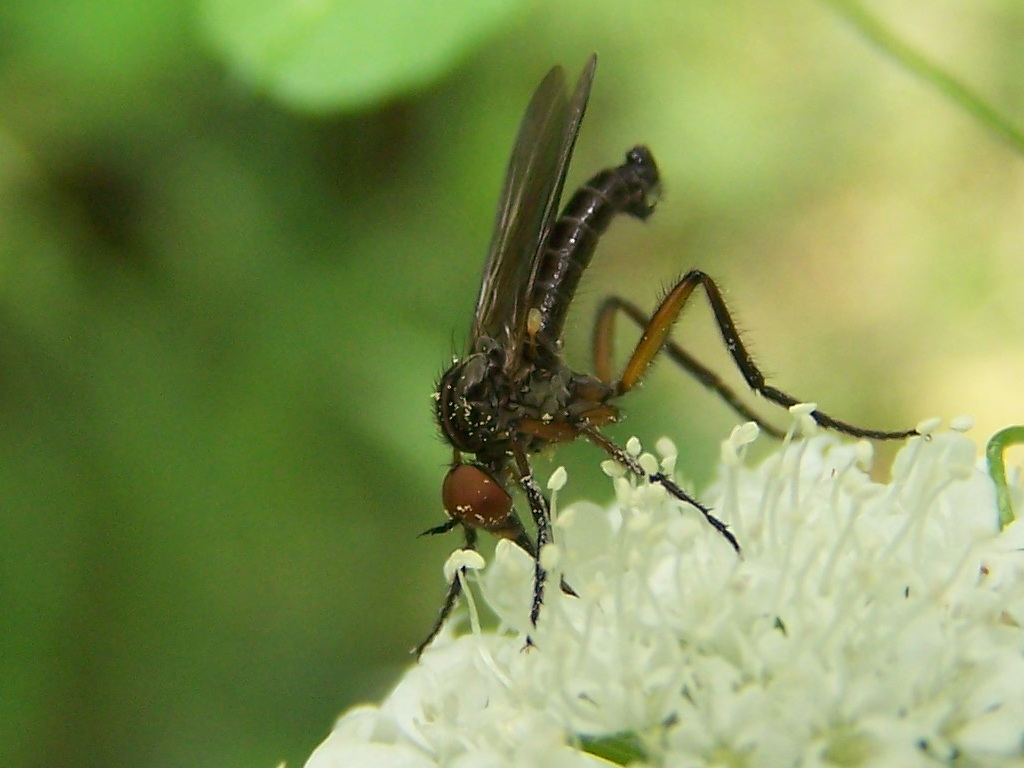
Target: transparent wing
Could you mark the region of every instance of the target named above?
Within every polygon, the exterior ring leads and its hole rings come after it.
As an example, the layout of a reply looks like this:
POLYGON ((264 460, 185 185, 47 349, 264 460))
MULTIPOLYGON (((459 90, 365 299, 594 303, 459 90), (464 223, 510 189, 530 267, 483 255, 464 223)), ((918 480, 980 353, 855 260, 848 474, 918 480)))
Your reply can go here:
POLYGON ((596 56, 591 56, 581 75, 571 99, 568 95, 564 70, 559 66, 550 70, 535 92, 523 118, 512 152, 499 201, 494 229, 475 310, 472 331, 472 342, 483 336, 493 338, 507 350, 506 365, 511 368, 518 362, 536 267, 555 219, 568 167, 589 96, 596 65, 596 56))

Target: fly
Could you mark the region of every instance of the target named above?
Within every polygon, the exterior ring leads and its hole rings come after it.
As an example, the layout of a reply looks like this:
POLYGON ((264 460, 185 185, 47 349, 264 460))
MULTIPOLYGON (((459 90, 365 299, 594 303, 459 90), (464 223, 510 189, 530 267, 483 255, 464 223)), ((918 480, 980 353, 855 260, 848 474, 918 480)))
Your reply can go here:
MULTIPOLYGON (((561 353, 564 324, 580 278, 589 263, 599 239, 617 213, 644 220, 654 212, 660 186, 658 167, 648 147, 638 145, 627 152, 623 164, 599 172, 573 194, 559 217, 558 210, 568 168, 589 97, 597 60, 591 55, 571 95, 561 66, 551 69, 535 91, 520 126, 506 173, 472 324, 468 351, 441 376, 435 397, 437 421, 453 452, 452 464, 442 484, 442 499, 448 519, 424 534, 441 534, 461 527, 467 549, 475 548, 480 529, 513 541, 534 559, 534 584, 530 620, 535 627, 542 606, 547 575, 540 561, 540 551, 553 539, 549 505, 531 470, 529 455, 551 444, 586 438, 637 477, 662 485, 671 496, 699 511, 738 553, 740 545, 724 523, 663 473, 647 473, 632 456, 602 433, 601 428, 620 419, 616 399, 635 388, 662 351, 740 414, 778 437, 778 431, 761 421, 719 377, 668 337, 673 325, 696 287, 704 290, 729 353, 751 390, 785 408, 803 402, 768 384, 744 344, 716 283, 706 273, 693 269, 681 277, 650 316, 622 297, 609 297, 600 307, 593 336, 593 374, 576 372, 566 365, 561 353), (636 323, 643 332, 621 374, 614 372, 612 343, 614 324, 620 313, 636 323), (537 534, 531 538, 515 509, 509 488, 518 485, 527 502, 537 534)), ((891 432, 859 428, 816 410, 811 415, 819 425, 853 436, 880 440, 901 439, 917 434, 915 429, 891 432)), ((437 635, 459 599, 461 580, 453 579, 433 629, 414 652, 418 657, 437 635)), ((562 590, 574 594, 564 580, 562 590)))

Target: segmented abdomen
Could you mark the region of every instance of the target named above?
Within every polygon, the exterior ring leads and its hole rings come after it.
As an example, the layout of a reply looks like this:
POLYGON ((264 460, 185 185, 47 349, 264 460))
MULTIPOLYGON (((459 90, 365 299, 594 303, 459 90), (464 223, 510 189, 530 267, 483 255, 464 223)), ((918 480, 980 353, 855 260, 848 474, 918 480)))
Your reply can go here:
POLYGON ((626 162, 617 167, 603 170, 576 191, 552 228, 539 267, 529 305, 538 310, 540 323, 536 334, 542 342, 555 342, 561 339, 566 314, 575 294, 581 275, 590 262, 600 236, 605 232, 615 214, 623 212, 640 219, 646 219, 654 210, 659 182, 658 169, 650 152, 645 146, 636 146, 626 154, 626 162))

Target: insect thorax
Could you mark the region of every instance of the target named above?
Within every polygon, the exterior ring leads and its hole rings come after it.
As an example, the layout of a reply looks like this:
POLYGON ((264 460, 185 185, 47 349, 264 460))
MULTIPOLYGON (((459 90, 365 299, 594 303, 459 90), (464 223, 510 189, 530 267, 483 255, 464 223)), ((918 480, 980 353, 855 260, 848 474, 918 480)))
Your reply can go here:
POLYGON ((438 423, 450 443, 458 450, 475 454, 507 436, 508 419, 502 404, 507 403, 511 387, 507 376, 503 373, 498 350, 475 352, 453 364, 440 379, 436 396, 436 414, 438 423))
MULTIPOLYGON (((589 376, 575 373, 561 361, 547 361, 542 365, 525 364, 518 369, 513 380, 505 371, 504 350, 493 345, 481 344, 476 352, 454 363, 440 380, 436 397, 438 423, 451 444, 460 451, 473 454, 486 463, 500 459, 508 451, 510 438, 517 432, 517 423, 524 419, 544 423, 574 423, 596 406, 604 403, 613 395, 612 390, 589 376)), ((528 451, 537 450, 548 440, 519 433, 518 441, 528 451)))

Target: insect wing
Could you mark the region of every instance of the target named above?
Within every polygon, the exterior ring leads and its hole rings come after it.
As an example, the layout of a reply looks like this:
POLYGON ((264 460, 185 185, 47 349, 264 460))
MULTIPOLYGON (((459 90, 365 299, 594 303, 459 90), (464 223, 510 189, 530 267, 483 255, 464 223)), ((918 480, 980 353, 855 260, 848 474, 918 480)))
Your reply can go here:
POLYGON ((550 70, 535 92, 522 121, 506 172, 487 260, 476 306, 472 331, 473 341, 485 336, 494 339, 508 350, 507 367, 514 367, 518 362, 532 285, 540 255, 556 216, 568 166, 590 92, 596 65, 596 56, 591 56, 578 82, 571 101, 567 95, 564 69, 558 66, 550 70))

